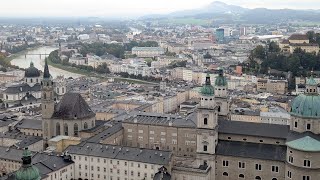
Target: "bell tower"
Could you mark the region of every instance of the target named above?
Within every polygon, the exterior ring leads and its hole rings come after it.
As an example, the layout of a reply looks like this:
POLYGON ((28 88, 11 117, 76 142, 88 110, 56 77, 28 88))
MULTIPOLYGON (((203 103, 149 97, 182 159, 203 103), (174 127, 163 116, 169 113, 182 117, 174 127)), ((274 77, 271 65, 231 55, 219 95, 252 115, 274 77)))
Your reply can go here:
POLYGON ((45 64, 42 82, 41 83, 41 88, 42 92, 41 99, 42 121, 43 129, 43 137, 46 138, 51 138, 52 134, 51 131, 52 127, 50 119, 52 116, 54 112, 54 108, 55 104, 54 99, 54 90, 52 78, 49 72, 48 63, 47 65, 47 60, 45 60, 45 64))
POLYGON ((217 128, 218 122, 218 116, 217 109, 215 101, 214 92, 214 88, 211 84, 210 78, 210 74, 207 74, 206 79, 205 85, 201 88, 200 93, 200 106, 196 109, 197 119, 197 161, 198 165, 205 164, 211 167, 210 176, 213 180, 215 176, 214 172, 215 168, 215 155, 214 157, 216 147, 218 140, 218 132, 217 128))
POLYGON ((215 84, 215 97, 217 105, 218 114, 221 116, 225 116, 229 115, 229 105, 230 103, 228 99, 227 85, 227 81, 225 77, 222 68, 221 70, 220 68, 218 77, 216 77, 215 84))

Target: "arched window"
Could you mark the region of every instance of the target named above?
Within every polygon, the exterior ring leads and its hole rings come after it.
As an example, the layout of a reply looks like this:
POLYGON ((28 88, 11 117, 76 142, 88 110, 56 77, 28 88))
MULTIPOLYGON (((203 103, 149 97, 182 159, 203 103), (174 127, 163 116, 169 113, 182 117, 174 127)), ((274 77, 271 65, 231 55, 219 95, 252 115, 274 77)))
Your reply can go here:
POLYGON ((244 178, 245 176, 243 174, 239 174, 239 178, 244 178))
POLYGON ((62 86, 62 93, 64 93, 64 88, 62 86))
POLYGON ((228 176, 228 173, 227 172, 223 172, 223 176, 228 176))
POLYGON ((78 135, 79 130, 78 125, 76 122, 74 125, 74 136, 77 137, 78 135))
POLYGON ((31 77, 30 82, 33 83, 33 79, 31 77))
POLYGON ((255 179, 256 180, 261 180, 261 177, 260 176, 256 176, 255 179))
POLYGON ((61 131, 60 128, 60 123, 58 121, 56 124, 56 134, 57 136, 61 134, 60 131, 61 131))
POLYGON ((43 94, 43 98, 46 99, 46 93, 44 92, 43 94))
POLYGON ((48 136, 48 123, 46 121, 44 124, 44 134, 47 138, 48 136))
POLYGON ((88 125, 85 121, 84 125, 84 129, 88 129, 88 125))
POLYGON ((219 105, 218 110, 219 113, 221 111, 221 107, 219 105))
POLYGON ((65 123, 64 126, 64 135, 68 136, 68 124, 65 123))
POLYGON ((273 178, 272 180, 277 180, 277 178, 273 178))
POLYGON ((204 125, 207 125, 208 123, 208 119, 206 118, 204 118, 204 125))
POLYGON ((50 98, 51 100, 53 95, 51 91, 50 93, 50 98))

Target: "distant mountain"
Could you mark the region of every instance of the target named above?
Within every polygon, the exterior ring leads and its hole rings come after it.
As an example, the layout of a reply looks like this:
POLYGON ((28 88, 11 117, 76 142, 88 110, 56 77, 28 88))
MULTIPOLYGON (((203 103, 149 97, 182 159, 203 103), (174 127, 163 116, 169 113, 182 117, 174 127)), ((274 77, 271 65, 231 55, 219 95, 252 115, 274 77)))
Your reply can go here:
POLYGON ((221 23, 226 22, 230 23, 234 22, 249 23, 274 23, 294 21, 305 21, 320 22, 320 10, 303 10, 281 9, 271 9, 261 8, 251 9, 240 7, 242 6, 230 5, 219 1, 215 1, 210 4, 202 8, 180 11, 175 12, 165 15, 149 15, 140 18, 143 19, 153 19, 174 18, 191 17, 201 19, 212 19, 221 22, 221 23))
POLYGON ((222 14, 226 13, 231 14, 236 14, 246 12, 248 9, 238 6, 233 5, 229 5, 225 3, 219 1, 215 1, 213 2, 207 6, 202 8, 190 10, 178 11, 170 14, 168 15, 172 17, 181 16, 187 16, 201 14, 205 14, 209 13, 216 14, 222 14))

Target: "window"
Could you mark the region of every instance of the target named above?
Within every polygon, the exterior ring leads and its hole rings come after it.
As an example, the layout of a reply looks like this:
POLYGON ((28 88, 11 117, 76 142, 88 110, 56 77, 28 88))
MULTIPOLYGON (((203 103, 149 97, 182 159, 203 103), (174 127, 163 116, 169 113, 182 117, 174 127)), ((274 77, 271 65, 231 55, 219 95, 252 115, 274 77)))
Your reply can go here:
POLYGON ((311 124, 308 123, 306 126, 306 130, 310 130, 311 128, 311 124))
POLYGON ((228 176, 228 173, 227 172, 223 172, 223 176, 228 176))
POLYGON ((262 168, 261 164, 255 164, 255 169, 261 171, 262 169, 262 168))
POLYGON ((176 139, 172 139, 172 144, 177 144, 177 140, 176 139))
POLYGON ((67 136, 68 136, 68 124, 65 123, 64 126, 64 135, 67 136))
POLYGON ((131 176, 135 175, 134 174, 133 170, 132 172, 131 170, 131 176))
POLYGON ((290 157, 288 159, 290 163, 293 163, 294 159, 292 156, 288 156, 290 157))
POLYGON ((161 135, 166 135, 166 132, 161 132, 161 135))
POLYGON ((132 129, 129 129, 126 131, 131 132, 132 132, 132 129))
POLYGON ((113 173, 113 169, 111 167, 110 169, 110 173, 113 173))
POLYGON ((239 174, 239 178, 244 178, 246 177, 242 174, 239 174))
POLYGON ((278 166, 274 166, 274 164, 271 168, 271 171, 274 172, 279 172, 279 167, 278 166))
POLYGON ((304 167, 311 167, 311 161, 309 160, 304 160, 304 167))
POLYGON ((227 160, 223 160, 222 165, 223 163, 223 167, 228 167, 229 166, 229 162, 227 160))
POLYGON ((88 129, 88 126, 86 122, 84 124, 84 129, 88 129))
POLYGON ((204 145, 203 147, 203 151, 205 151, 206 153, 207 149, 207 145, 204 145))
POLYGON ((140 177, 140 172, 138 172, 138 177, 140 177))
POLYGON ((78 129, 78 124, 76 122, 74 125, 74 136, 77 137, 78 135, 79 127, 78 129))
POLYGON ((172 136, 177 136, 177 133, 172 133, 172 136))
POLYGON ((240 169, 244 169, 245 167, 245 163, 243 162, 239 162, 239 167, 240 169))
POLYGON ((303 176, 303 180, 310 180, 310 176, 303 176))
POLYGON ((204 118, 204 125, 207 125, 208 123, 208 119, 206 118, 204 118))
POLYGON ((294 127, 297 128, 297 122, 294 122, 294 127))
POLYGON ((139 133, 143 133, 143 130, 138 130, 139 133))
POLYGON ((289 170, 287 173, 288 178, 290 178, 291 180, 292 174, 289 170))
POLYGON ((256 180, 261 180, 261 177, 260 176, 256 176, 255 179, 256 180))
POLYGON ((147 169, 147 164, 145 164, 145 169, 147 169))
POLYGON ((57 136, 60 135, 60 123, 58 121, 56 124, 56 134, 57 136))
POLYGON ((150 131, 150 134, 154 134, 154 131, 150 131))

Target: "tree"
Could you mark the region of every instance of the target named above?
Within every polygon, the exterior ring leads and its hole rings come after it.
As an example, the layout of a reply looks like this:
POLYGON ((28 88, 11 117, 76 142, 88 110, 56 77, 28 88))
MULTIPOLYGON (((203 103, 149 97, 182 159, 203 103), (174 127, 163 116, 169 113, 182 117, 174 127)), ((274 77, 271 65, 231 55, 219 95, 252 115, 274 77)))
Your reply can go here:
POLYGON ((269 43, 269 52, 280 52, 281 49, 280 48, 276 43, 272 41, 272 42, 269 43))
POLYGON ((258 45, 252 52, 254 57, 256 58, 263 59, 264 59, 266 55, 265 52, 266 52, 264 47, 262 45, 258 45))

